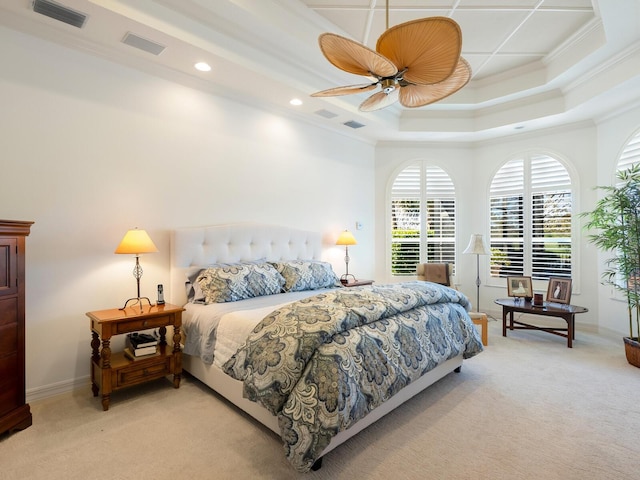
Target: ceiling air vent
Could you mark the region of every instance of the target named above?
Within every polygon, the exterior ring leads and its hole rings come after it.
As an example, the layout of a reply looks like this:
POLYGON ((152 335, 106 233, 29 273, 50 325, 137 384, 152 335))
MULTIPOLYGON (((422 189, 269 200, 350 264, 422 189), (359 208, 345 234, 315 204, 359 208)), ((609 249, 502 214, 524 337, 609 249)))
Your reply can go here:
POLYGON ((321 109, 315 112, 315 114, 325 118, 330 119, 335 117, 338 116, 337 114, 332 112, 325 109, 321 109))
POLYGON ((154 55, 158 55, 163 52, 166 47, 150 40, 145 39, 135 34, 128 32, 123 39, 122 42, 128 45, 154 55))
POLYGON ((82 28, 86 21, 87 15, 80 13, 48 0, 33 0, 33 11, 78 28, 82 28))
POLYGON ((344 125, 354 129, 357 129, 365 126, 365 125, 355 121, 351 120, 344 123, 344 125))

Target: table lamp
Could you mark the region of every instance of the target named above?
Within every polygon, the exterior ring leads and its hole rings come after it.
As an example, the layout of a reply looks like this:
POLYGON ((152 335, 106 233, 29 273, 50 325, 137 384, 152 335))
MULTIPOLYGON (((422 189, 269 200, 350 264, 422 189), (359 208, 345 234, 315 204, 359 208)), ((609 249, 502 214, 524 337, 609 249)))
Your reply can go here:
POLYGON ((341 276, 341 283, 349 283, 349 278, 350 276, 353 280, 354 283, 356 280, 355 276, 349 274, 348 269, 349 260, 350 260, 348 252, 348 246, 358 244, 352 233, 345 229, 340 235, 336 241, 336 245, 345 245, 345 257, 346 273, 341 276))
POLYGON ((482 234, 472 234, 470 240, 469 244, 463 253, 466 254, 475 254, 477 261, 477 276, 476 280, 477 292, 477 298, 476 309, 479 313, 480 310, 479 305, 479 292, 481 283, 479 273, 479 255, 487 255, 491 253, 485 242, 482 234))
POLYGON ((130 301, 136 301, 133 305, 137 303, 142 307, 142 300, 145 299, 151 304, 149 297, 140 297, 140 282, 143 272, 139 262, 139 255, 146 253, 154 253, 159 251, 145 230, 141 230, 137 228, 128 231, 114 252, 116 254, 131 254, 135 255, 136 263, 133 270, 133 274, 137 282, 137 297, 128 299, 120 310, 124 310, 130 301))

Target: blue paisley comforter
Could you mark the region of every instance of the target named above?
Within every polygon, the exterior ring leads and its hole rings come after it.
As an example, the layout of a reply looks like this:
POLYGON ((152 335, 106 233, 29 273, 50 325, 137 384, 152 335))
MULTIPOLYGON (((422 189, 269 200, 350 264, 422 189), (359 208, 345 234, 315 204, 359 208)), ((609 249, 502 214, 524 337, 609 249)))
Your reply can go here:
POLYGON ((225 373, 244 382, 244 396, 262 405, 277 416, 287 458, 298 471, 308 471, 336 433, 348 428, 413 381, 446 360, 462 354, 464 358, 470 358, 483 350, 478 333, 467 313, 469 300, 458 291, 429 282, 408 282, 364 288, 347 288, 320 294, 287 305, 271 313, 258 324, 243 346, 224 366, 225 373))

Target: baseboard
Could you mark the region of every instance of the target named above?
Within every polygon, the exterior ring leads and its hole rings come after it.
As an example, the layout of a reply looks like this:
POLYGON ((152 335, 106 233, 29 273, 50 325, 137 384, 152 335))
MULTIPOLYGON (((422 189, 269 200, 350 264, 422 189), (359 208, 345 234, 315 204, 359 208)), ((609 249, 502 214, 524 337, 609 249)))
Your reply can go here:
POLYGON ((622 343, 622 338, 625 336, 628 336, 628 332, 626 335, 625 334, 615 330, 613 330, 609 328, 601 326, 598 326, 597 330, 596 328, 596 333, 602 334, 604 336, 611 337, 609 338, 620 340, 622 343))
POLYGON ((76 389, 82 388, 86 388, 90 394, 90 377, 88 375, 80 378, 68 380, 26 390, 26 400, 28 404, 43 399, 61 394, 70 392, 76 389))

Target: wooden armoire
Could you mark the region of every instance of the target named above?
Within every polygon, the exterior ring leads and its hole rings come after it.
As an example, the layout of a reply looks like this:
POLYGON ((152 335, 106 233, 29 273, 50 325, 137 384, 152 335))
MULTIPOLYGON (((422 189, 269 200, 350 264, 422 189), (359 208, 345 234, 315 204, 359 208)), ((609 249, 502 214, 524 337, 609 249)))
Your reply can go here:
POLYGON ((25 379, 25 238, 30 232, 30 228, 33 222, 0 220, 0 434, 29 427, 32 423, 32 417, 29 406, 26 402, 25 379))

